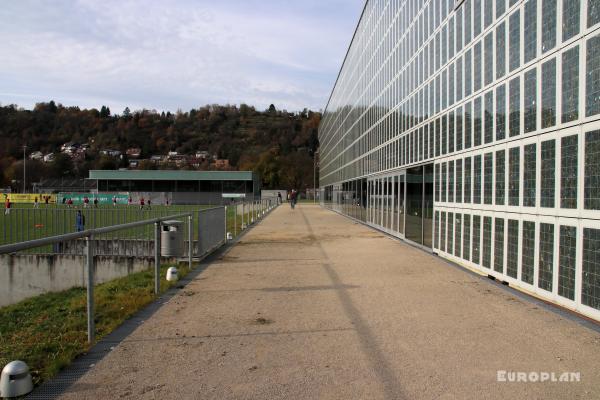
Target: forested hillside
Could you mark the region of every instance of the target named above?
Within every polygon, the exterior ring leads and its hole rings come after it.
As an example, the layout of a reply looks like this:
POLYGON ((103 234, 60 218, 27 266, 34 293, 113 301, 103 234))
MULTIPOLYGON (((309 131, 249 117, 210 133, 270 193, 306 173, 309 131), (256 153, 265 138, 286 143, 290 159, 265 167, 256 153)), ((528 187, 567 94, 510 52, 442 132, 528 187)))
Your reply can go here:
POLYGON ((44 178, 86 177, 89 169, 138 168, 142 169, 173 168, 173 164, 156 161, 170 153, 178 156, 177 169, 216 169, 253 170, 261 174, 264 188, 298 188, 302 190, 313 185, 313 157, 318 145, 317 131, 321 114, 305 110, 299 114, 276 110, 273 105, 263 112, 249 106, 211 105, 184 112, 168 113, 145 110, 132 112, 127 108, 117 116, 104 106, 99 110, 64 106, 52 102, 39 104, 32 110, 21 109, 14 105, 0 107, 0 163, 3 187, 14 186, 22 175, 23 145, 27 146, 28 159, 37 151, 38 158, 27 161, 28 184, 44 178), (69 141, 83 146, 72 153, 61 151, 61 146, 69 141), (136 162, 131 163, 131 149, 140 149, 141 153, 135 155, 136 162), (207 158, 199 161, 195 157, 199 153, 209 154, 207 158), (227 160, 226 166, 215 164, 214 159, 227 160), (118 151, 120 155, 108 154, 107 149, 118 151), (40 155, 50 155, 46 160, 40 159, 40 155))

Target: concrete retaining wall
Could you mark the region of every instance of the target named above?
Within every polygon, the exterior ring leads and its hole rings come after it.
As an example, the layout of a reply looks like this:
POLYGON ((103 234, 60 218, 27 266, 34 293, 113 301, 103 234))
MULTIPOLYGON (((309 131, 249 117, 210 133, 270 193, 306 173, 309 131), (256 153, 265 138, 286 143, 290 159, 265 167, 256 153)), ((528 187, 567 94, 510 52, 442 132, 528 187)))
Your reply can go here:
MULTIPOLYGON (((75 287, 86 287, 87 272, 85 268, 85 257, 81 255, 58 254, 52 255, 19 255, 7 254, 0 256, 0 306, 6 306, 43 293, 63 291, 75 287)), ((137 272, 153 268, 154 264, 154 257, 96 256, 95 275, 95 283, 102 283, 137 272)), ((177 260, 164 258, 161 263, 174 262, 177 260)))

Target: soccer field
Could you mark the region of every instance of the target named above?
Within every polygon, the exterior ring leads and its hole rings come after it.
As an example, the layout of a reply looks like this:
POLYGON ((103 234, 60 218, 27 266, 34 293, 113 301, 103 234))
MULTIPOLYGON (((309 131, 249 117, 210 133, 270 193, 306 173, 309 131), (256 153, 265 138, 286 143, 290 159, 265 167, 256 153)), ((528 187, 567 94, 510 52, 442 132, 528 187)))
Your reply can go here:
MULTIPOLYGON (((8 216, 3 212, 0 216, 0 244, 7 244, 20 242, 68 233, 76 232, 76 217, 77 211, 81 211, 85 221, 84 229, 90 229, 109 226, 185 213, 192 212, 193 226, 197 226, 199 211, 216 206, 188 205, 154 205, 150 208, 146 207, 142 209, 137 205, 102 205, 85 207, 81 206, 47 205, 42 204, 37 208, 33 208, 33 204, 17 204, 12 207, 8 216)), ((115 233, 111 238, 152 238, 154 233, 151 225, 146 226, 115 233)), ((227 214, 227 230, 235 235, 241 230, 242 220, 241 214, 236 216, 235 207, 229 206, 227 214)), ((245 220, 252 219, 246 211, 245 220)), ((197 229, 194 229, 194 239, 197 239, 197 229)), ((183 226, 187 233, 187 222, 183 226)))

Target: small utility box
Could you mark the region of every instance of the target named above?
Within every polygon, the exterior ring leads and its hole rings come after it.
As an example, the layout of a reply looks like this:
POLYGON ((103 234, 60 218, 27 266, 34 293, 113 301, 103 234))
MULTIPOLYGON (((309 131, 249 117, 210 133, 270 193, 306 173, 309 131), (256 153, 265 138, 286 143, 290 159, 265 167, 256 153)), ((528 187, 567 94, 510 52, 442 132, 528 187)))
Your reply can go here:
POLYGON ((170 221, 165 221, 162 223, 161 236, 161 255, 165 257, 183 257, 183 225, 182 221, 172 220, 170 221))

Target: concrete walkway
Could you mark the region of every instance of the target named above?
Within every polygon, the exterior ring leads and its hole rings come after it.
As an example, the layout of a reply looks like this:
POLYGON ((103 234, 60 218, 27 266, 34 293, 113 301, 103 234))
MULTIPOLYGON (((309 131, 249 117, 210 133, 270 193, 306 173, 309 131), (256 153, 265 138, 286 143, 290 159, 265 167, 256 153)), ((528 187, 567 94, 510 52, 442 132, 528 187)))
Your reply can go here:
POLYGON ((286 206, 280 207, 250 232, 224 256, 208 268, 119 345, 64 395, 64 399, 100 398, 163 399, 600 399, 600 334, 520 297, 487 281, 448 264, 438 258, 319 207, 301 204, 293 211, 286 206), (498 383, 497 370, 532 372, 580 372, 580 383, 498 383))

